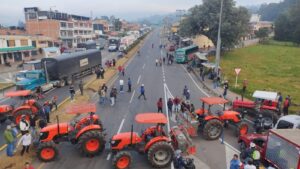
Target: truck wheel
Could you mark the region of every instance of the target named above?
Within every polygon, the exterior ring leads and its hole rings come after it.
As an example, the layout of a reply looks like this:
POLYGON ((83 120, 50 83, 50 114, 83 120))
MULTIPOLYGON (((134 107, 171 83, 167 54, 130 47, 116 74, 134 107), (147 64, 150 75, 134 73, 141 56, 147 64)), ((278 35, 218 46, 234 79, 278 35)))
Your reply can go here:
POLYGON ((48 162, 52 161, 57 157, 58 153, 58 151, 54 143, 52 142, 47 142, 43 143, 40 143, 40 144, 37 151, 37 155, 40 160, 44 162, 48 162))
POLYGON ((105 146, 105 143, 104 138, 101 132, 100 131, 92 130, 94 131, 90 131, 86 132, 80 136, 78 144, 79 144, 80 150, 83 155, 88 156, 93 156, 99 153, 100 152, 102 152, 105 146))
POLYGON ((242 121, 238 123, 236 129, 236 136, 239 137, 240 135, 244 135, 248 133, 249 127, 247 123, 243 121, 242 121))
POLYGON ((278 120, 278 116, 276 112, 275 111, 267 110, 262 110, 261 113, 264 118, 268 118, 272 119, 273 123, 274 126, 276 124, 278 120))
POLYGON ((212 120, 207 121, 204 126, 203 133, 204 138, 208 140, 214 140, 219 138, 222 133, 223 127, 222 122, 220 120, 216 119, 212 119, 212 120))
POLYGON ((26 121, 30 122, 29 121, 31 112, 29 109, 22 109, 20 110, 16 112, 15 112, 14 116, 14 120, 16 125, 20 125, 19 124, 21 120, 22 116, 23 115, 27 116, 25 117, 26 121))
POLYGON ((173 147, 168 143, 164 141, 160 141, 160 142, 155 143, 149 148, 148 155, 148 160, 151 164, 154 167, 159 168, 163 168, 169 166, 173 159, 174 153, 173 147))
POLYGON ((115 154, 112 161, 114 168, 119 169, 128 169, 130 166, 132 162, 132 158, 131 154, 127 151, 119 151, 121 152, 117 152, 116 156, 115 154))

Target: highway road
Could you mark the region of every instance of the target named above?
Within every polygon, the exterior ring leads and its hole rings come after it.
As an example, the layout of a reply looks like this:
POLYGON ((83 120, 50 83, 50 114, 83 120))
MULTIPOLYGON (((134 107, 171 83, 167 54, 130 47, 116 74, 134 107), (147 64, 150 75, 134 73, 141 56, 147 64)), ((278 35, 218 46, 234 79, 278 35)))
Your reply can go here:
MULTIPOLYGON (((44 94, 45 95, 45 99, 41 99, 38 101, 42 104, 46 101, 51 99, 54 96, 58 96, 58 102, 57 100, 58 105, 60 103, 68 97, 69 97, 69 91, 68 86, 67 86, 60 88, 56 88, 49 91, 44 94)), ((22 104, 23 101, 25 101, 18 98, 6 98, 2 97, 0 100, 0 104, 3 105, 5 104, 14 105, 16 106, 22 104)), ((101 51, 101 53, 103 58, 102 63, 103 66, 107 60, 110 60, 114 58, 117 59, 117 53, 115 52, 108 52, 107 49, 105 49, 101 51)), ((83 78, 83 82, 87 82, 92 79, 95 75, 91 75, 83 78)), ((3 133, 5 129, 6 125, 5 123, 0 124, 0 133, 3 133)), ((0 147, 4 144, 4 140, 3 137, 0 137, 0 147)), ((78 81, 75 81, 75 85, 74 86, 77 91, 78 88, 78 81)), ((6 92, 15 90, 15 87, 14 87, 4 91, 6 92)), ((1 94, 2 95, 5 93, 1 94)))
MULTIPOLYGON (((126 92, 118 94, 116 104, 117 105, 111 106, 109 104, 103 105, 98 105, 98 96, 91 100, 97 104, 97 113, 102 120, 108 134, 105 140, 109 140, 114 134, 122 132, 130 131, 132 124, 135 132, 140 132, 147 126, 134 123, 134 118, 136 114, 146 112, 157 112, 156 103, 159 98, 166 98, 178 96, 182 97, 183 85, 187 85, 191 94, 191 99, 197 109, 201 106, 199 98, 208 96, 207 91, 201 88, 195 77, 187 72, 181 64, 166 65, 155 67, 155 60, 161 55, 165 55, 165 51, 161 51, 158 47, 161 41, 160 31, 156 29, 147 37, 144 44, 141 48, 141 56, 136 56, 131 60, 126 68, 126 73, 125 77, 117 76, 112 80, 112 84, 119 88, 119 80, 124 79, 127 84, 127 78, 130 77, 133 85, 133 89, 131 93, 126 92), (137 98, 139 94, 139 88, 143 83, 145 86, 147 100, 137 98), (154 43, 154 49, 150 46, 154 43)), ((230 127, 224 131, 224 145, 220 140, 210 141, 204 140, 201 134, 192 139, 197 148, 197 152, 194 158, 199 169, 199 165, 203 169, 222 169, 226 168, 234 153, 238 153, 237 146, 238 148, 237 139, 234 134, 234 128, 230 127)), ((60 154, 56 161, 48 163, 41 163, 41 168, 48 169, 54 168, 59 169, 69 168, 76 169, 86 168, 91 169, 112 169, 111 161, 112 157, 109 151, 109 144, 107 144, 104 152, 100 155, 93 158, 82 157, 77 149, 72 144, 64 143, 59 145, 60 154)), ((147 160, 146 156, 135 153, 133 153, 133 161, 132 168, 146 169, 151 167, 147 160)), ((175 125, 171 117, 170 124, 171 126, 175 125)), ((128 89, 126 84, 125 86, 125 91, 128 89)), ((215 108, 221 109, 221 107, 216 106, 215 108)), ((165 106, 164 107, 164 113, 166 113, 165 106)))

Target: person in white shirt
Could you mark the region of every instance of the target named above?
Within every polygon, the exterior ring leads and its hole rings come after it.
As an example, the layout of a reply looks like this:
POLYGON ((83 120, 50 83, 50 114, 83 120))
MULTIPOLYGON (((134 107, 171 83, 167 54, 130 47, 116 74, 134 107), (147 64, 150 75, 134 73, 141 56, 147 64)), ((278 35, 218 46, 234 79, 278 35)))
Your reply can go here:
POLYGON ((244 169, 256 169, 256 167, 257 166, 253 165, 253 161, 251 160, 250 160, 248 162, 244 167, 244 169))
POLYGON ((26 120, 26 116, 24 115, 22 115, 21 120, 19 124, 19 127, 22 135, 26 134, 27 132, 28 134, 29 128, 30 126, 28 121, 26 120))
POLYGON ((22 143, 23 149, 22 147, 21 153, 21 155, 22 157, 25 151, 28 153, 29 153, 29 148, 31 144, 32 140, 32 137, 30 133, 28 131, 26 134, 22 136, 17 145, 18 148, 21 143, 22 143))
POLYGON ((124 80, 122 79, 121 78, 119 82, 120 88, 120 92, 123 92, 124 80))

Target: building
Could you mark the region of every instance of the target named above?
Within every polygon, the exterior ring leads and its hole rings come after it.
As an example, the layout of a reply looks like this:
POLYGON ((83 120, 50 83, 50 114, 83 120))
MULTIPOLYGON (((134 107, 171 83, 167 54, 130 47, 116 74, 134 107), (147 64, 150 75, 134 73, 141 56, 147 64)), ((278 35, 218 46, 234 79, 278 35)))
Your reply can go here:
POLYGON ((97 19, 93 20, 93 28, 94 32, 96 35, 96 36, 98 35, 105 34, 109 32, 109 22, 107 20, 101 19, 97 19))
POLYGON ((29 37, 31 36, 13 35, 0 35, 0 64, 11 63, 13 63, 17 61, 30 60, 32 59, 32 56, 37 55, 36 41, 31 41, 33 40, 29 37))
POLYGON ((47 36, 53 39, 53 43, 57 45, 58 44, 62 44, 71 47, 77 46, 77 43, 86 42, 87 40, 91 40, 95 38, 95 35, 93 31, 92 20, 88 17, 82 16, 69 14, 56 11, 43 11, 36 7, 32 7, 30 8, 24 8, 26 26, 26 30, 28 34, 35 35, 42 35, 47 36))
POLYGON ((1 27, 0 30, 0 35, 22 35, 26 34, 26 32, 24 28, 22 29, 23 28, 14 27, 4 28, 6 27, 1 27))
POLYGON ((255 31, 257 31, 262 28, 267 28, 271 31, 273 31, 273 22, 265 21, 261 21, 260 18, 261 16, 257 14, 253 14, 250 19, 249 25, 250 31, 250 35, 251 37, 255 35, 255 31))

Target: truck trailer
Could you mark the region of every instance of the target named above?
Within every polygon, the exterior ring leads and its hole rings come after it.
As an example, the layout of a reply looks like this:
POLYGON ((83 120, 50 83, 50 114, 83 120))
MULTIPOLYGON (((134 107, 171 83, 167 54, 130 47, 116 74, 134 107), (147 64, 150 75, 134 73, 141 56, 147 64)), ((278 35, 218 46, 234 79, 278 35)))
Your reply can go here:
POLYGON ((96 68, 100 66, 102 62, 101 53, 98 49, 91 49, 89 50, 83 51, 67 54, 63 54, 54 58, 44 58, 41 60, 42 70, 37 70, 27 71, 25 74, 25 79, 22 80, 16 83, 17 89, 28 90, 35 90, 39 87, 41 87, 43 92, 51 89, 56 86, 60 87, 65 85, 71 84, 73 80, 86 75, 93 73, 96 68))

